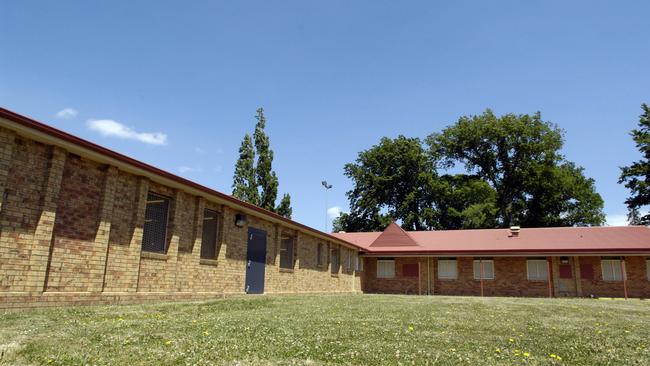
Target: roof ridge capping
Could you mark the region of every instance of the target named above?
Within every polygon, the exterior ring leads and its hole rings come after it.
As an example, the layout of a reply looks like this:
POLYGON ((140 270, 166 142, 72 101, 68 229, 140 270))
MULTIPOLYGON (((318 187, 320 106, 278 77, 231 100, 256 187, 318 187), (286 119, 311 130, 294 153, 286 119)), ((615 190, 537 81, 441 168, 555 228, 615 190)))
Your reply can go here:
POLYGON ((419 244, 403 229, 397 224, 393 220, 386 228, 370 245, 370 247, 396 247, 419 246, 419 244))

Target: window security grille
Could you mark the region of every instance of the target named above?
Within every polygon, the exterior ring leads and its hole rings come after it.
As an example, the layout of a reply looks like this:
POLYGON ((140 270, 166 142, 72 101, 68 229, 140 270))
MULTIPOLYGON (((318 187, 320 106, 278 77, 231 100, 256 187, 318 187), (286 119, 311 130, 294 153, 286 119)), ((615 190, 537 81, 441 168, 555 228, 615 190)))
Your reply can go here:
POLYGON ((218 255, 217 245, 218 235, 218 225, 219 217, 217 212, 206 209, 204 213, 202 232, 201 253, 201 258, 208 259, 216 259, 218 255))
POLYGON ((336 275, 339 271, 339 249, 337 248, 333 248, 332 247, 330 257, 331 255, 331 273, 336 275))
POLYGON ((281 236, 280 253, 280 267, 286 269, 293 269, 294 265, 294 238, 289 236, 281 236))
POLYGON ((159 252, 164 253, 166 246, 166 239, 168 219, 169 199, 163 196, 152 193, 148 193, 145 214, 145 221, 143 231, 142 250, 152 252, 159 252))
POLYGON ((323 264, 323 243, 318 243, 317 248, 317 265, 319 265, 319 266, 323 264))

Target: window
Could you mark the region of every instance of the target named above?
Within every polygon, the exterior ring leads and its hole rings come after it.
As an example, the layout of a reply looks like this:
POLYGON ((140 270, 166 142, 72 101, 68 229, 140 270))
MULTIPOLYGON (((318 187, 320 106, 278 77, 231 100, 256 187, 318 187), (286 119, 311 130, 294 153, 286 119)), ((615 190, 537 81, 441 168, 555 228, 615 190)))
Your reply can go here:
POLYGON ((385 258, 383 259, 381 258, 377 260, 377 278, 395 278, 395 263, 394 259, 385 258))
POLYGON ((447 259, 438 259, 438 278, 443 279, 457 279, 458 274, 457 269, 457 262, 455 258, 451 258, 447 259))
POLYGON ((202 232, 201 251, 201 258, 208 259, 216 259, 218 255, 218 247, 217 249, 218 241, 218 213, 214 211, 206 209, 204 211, 202 232))
POLYGON ((353 252, 350 248, 346 250, 347 254, 347 266, 346 270, 350 271, 353 270, 353 252))
MULTIPOLYGON (((487 279, 491 280, 495 278, 494 273, 494 261, 490 260, 482 259, 483 271, 483 279, 487 279)), ((473 260, 473 265, 474 279, 481 279, 480 272, 481 274, 481 260, 473 260)))
POLYGON ((533 281, 540 281, 544 280, 544 281, 548 279, 548 267, 546 259, 527 259, 527 276, 528 280, 533 281))
POLYGON ((646 259, 646 268, 647 274, 647 278, 650 282, 650 258, 648 259, 646 259))
POLYGON ((142 251, 157 252, 164 253, 166 248, 166 239, 168 219, 169 202, 169 198, 149 192, 147 198, 145 213, 145 218, 143 230, 142 247, 142 251))
POLYGON ((293 269, 294 265, 294 237, 290 236, 282 235, 281 239, 280 248, 280 268, 289 269, 293 269))
POLYGON ((622 281, 623 279, 621 269, 621 259, 617 258, 603 258, 601 261, 602 276, 604 281, 622 281))
POLYGON ((338 274, 339 270, 339 248, 333 246, 331 250, 330 256, 331 258, 331 273, 334 274, 338 274))
MULTIPOLYGON (((355 253, 355 269, 358 273, 359 272, 363 271, 363 258, 359 257, 358 253, 355 253)), ((650 269, 649 272, 650 274, 650 269)))
POLYGON ((317 258, 316 258, 318 267, 323 265, 323 247, 324 247, 323 243, 318 243, 317 246, 317 252, 316 254, 317 258))

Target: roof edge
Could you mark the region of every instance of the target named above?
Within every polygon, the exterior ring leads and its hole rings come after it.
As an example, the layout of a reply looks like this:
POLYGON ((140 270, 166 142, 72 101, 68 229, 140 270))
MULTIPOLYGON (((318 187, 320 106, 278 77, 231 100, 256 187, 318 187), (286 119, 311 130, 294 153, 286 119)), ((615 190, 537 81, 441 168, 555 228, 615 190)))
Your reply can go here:
MULTIPOLYGON (((245 202, 226 194, 207 187, 127 156, 53 127, 4 108, 0 106, 0 117, 25 128, 37 131, 45 135, 79 147, 145 171, 201 192, 240 207, 246 210, 255 212, 269 219, 273 222, 280 222, 285 223, 296 228, 339 243, 363 250, 364 248, 358 245, 313 228, 249 203, 245 202)), ((56 145, 53 141, 47 142, 56 145)), ((17 132, 21 132, 19 128, 17 132)))

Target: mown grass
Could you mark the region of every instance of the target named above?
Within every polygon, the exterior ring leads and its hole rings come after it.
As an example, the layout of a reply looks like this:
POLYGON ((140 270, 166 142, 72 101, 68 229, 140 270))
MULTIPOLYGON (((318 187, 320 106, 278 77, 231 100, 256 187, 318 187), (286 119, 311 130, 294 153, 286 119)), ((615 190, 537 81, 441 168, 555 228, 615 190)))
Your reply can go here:
POLYGON ((393 296, 373 295, 265 296, 229 299, 198 303, 84 307, 0 313, 0 364, 117 364, 121 365, 250 364, 343 364, 366 365, 391 364, 559 364, 582 365, 611 364, 650 365, 650 302, 637 300, 545 299, 393 296))

